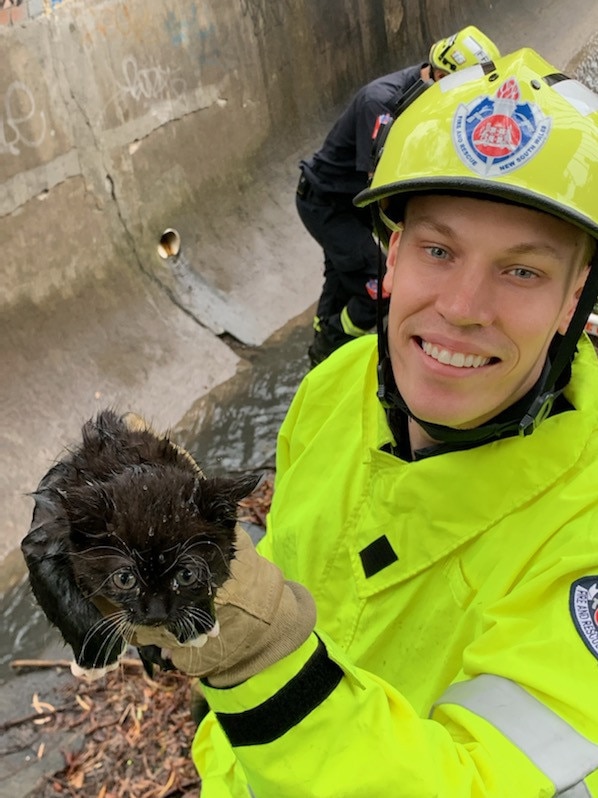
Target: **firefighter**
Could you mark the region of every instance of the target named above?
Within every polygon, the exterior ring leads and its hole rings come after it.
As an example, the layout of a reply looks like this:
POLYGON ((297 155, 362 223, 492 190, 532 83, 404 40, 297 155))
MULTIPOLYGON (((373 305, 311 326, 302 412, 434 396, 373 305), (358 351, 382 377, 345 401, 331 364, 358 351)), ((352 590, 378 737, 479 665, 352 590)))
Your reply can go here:
POLYGON ((389 316, 378 332, 342 346, 304 378, 279 434, 275 491, 266 534, 257 552, 240 529, 232 577, 218 593, 220 634, 199 648, 171 646, 174 665, 200 677, 210 711, 197 730, 192 753, 203 780, 202 798, 353 798, 536 798, 598 795, 598 361, 582 328, 598 292, 598 95, 566 76, 530 49, 499 58, 490 73, 475 65, 427 89, 392 125, 370 187, 356 198, 357 205, 374 207, 380 236, 389 238, 384 286, 390 294, 389 316))
POLYGON ((427 60, 373 80, 358 91, 333 126, 320 149, 310 158, 301 161, 296 203, 299 216, 308 231, 324 250, 324 281, 314 320, 314 338, 307 351, 312 366, 320 362, 342 344, 369 331, 376 322, 377 269, 380 251, 372 235, 372 222, 369 210, 356 207, 352 201, 356 194, 366 188, 370 175, 372 142, 381 119, 384 124, 397 114, 401 104, 411 93, 420 91, 432 82, 465 67, 482 63, 488 64, 500 55, 497 46, 472 24, 454 34, 433 44, 427 60))

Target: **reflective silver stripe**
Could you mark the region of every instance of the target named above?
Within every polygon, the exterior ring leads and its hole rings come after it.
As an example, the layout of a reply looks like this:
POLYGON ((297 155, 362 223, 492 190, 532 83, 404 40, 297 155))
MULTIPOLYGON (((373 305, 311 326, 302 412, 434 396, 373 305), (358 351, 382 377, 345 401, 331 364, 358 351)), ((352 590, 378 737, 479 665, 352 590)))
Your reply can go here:
POLYGON ((591 794, 585 783, 586 782, 580 782, 572 787, 571 789, 565 791, 558 794, 557 798, 592 798, 591 794))
POLYGON ((598 768, 598 746, 591 742, 516 683, 498 676, 483 674, 471 680, 451 685, 433 706, 449 703, 459 705, 488 721, 524 753, 555 785, 557 795, 565 794, 569 798, 584 798, 591 795, 581 783, 586 776, 598 768))

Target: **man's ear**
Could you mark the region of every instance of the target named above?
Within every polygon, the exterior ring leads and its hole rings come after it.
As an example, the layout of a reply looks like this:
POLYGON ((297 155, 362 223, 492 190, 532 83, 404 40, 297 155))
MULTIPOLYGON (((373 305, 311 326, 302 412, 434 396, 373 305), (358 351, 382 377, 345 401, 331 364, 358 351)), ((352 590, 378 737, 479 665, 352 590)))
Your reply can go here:
POLYGON ((388 250, 386 261, 386 271, 384 276, 382 285, 383 289, 387 294, 391 294, 394 277, 394 272, 397 260, 398 247, 402 231, 401 229, 392 233, 389 241, 388 250))
POLYGON ((589 265, 581 270, 572 287, 572 291, 566 304, 564 310, 564 315, 558 328, 558 332, 562 335, 564 335, 570 323, 576 308, 583 288, 589 272, 590 267, 589 265))

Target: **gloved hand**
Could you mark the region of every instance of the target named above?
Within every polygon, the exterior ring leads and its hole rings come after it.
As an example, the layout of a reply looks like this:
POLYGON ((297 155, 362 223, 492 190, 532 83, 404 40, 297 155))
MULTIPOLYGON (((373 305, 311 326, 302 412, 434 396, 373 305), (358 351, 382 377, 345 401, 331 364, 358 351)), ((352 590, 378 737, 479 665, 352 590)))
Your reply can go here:
POLYGON ((279 568, 258 554, 248 534, 237 524, 236 531, 236 555, 231 564, 231 577, 218 589, 215 599, 217 621, 219 625, 219 634, 215 636, 208 635, 195 643, 181 645, 169 631, 148 627, 137 627, 135 645, 157 645, 167 649, 174 666, 190 675, 206 678, 213 687, 228 687, 238 684, 289 654, 303 643, 314 628, 316 617, 315 604, 311 595, 302 585, 285 580, 279 568))

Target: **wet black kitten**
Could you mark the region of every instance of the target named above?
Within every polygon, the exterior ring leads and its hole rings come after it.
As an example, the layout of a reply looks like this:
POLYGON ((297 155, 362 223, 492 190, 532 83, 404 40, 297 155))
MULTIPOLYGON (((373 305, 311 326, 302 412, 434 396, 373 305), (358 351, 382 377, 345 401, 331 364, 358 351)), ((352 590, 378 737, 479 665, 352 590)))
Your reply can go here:
MULTIPOLYGON (((35 505, 31 527, 22 544, 33 593, 50 622, 57 627, 75 654, 75 672, 112 669, 138 625, 166 627, 182 644, 207 633, 216 634, 213 593, 226 580, 234 550, 234 531, 239 501, 254 489, 260 476, 250 475, 239 479, 203 477, 192 458, 164 436, 159 437, 132 418, 106 410, 83 426, 81 445, 71 451, 44 476, 34 494, 35 505)), ((150 674, 152 662, 168 668, 157 647, 148 646, 138 649, 150 674)))

